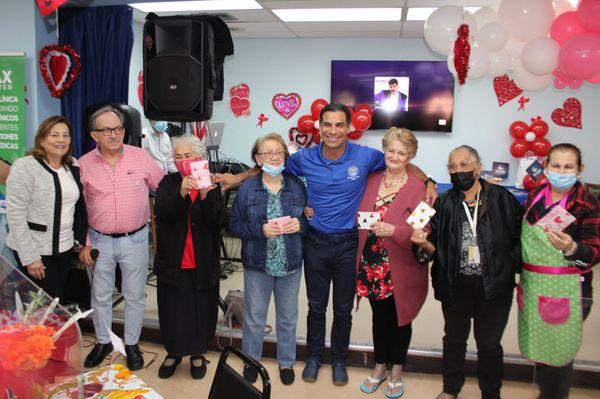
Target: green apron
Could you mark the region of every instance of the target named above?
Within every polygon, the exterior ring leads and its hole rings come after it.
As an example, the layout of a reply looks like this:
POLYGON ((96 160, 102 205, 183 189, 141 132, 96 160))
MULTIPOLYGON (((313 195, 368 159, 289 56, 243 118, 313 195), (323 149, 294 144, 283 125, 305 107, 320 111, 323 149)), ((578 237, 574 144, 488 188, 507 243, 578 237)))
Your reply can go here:
POLYGON ((572 361, 580 347, 582 333, 581 272, 578 268, 569 266, 561 250, 554 249, 541 226, 531 226, 524 217, 521 235, 523 266, 519 284, 517 288, 519 349, 524 357, 533 361, 553 366, 563 366, 572 361))

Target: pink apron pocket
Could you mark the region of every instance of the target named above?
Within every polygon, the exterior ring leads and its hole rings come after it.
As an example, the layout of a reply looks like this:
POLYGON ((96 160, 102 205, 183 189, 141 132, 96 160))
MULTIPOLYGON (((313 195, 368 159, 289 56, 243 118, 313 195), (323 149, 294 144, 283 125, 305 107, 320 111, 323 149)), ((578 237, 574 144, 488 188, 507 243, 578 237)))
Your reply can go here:
POLYGON ((557 325, 563 324, 569 319, 570 313, 570 302, 569 298, 559 298, 540 296, 538 298, 538 311, 541 319, 548 324, 557 325))
POLYGON ((517 297, 517 302, 519 311, 523 311, 524 307, 523 292, 522 288, 520 285, 516 285, 517 297))

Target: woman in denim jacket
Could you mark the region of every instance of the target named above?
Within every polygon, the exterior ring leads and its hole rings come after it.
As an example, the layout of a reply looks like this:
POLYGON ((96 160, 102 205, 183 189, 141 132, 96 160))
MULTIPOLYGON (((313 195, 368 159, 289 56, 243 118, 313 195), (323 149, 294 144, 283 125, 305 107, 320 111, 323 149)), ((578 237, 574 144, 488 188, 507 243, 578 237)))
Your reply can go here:
MULTIPOLYGON (((298 294, 301 276, 302 254, 302 238, 308 227, 303 211, 306 205, 306 194, 304 185, 298 178, 282 173, 285 161, 290 155, 281 136, 272 132, 257 140, 252 150, 252 158, 262 170, 260 174, 245 181, 238 192, 230 214, 229 231, 242 239, 242 258, 244 273, 243 351, 259 362, 262 354, 264 332, 270 298, 273 291, 276 310, 277 355, 282 383, 288 385, 294 382, 293 367, 296 355, 296 330, 298 314, 298 294)), ((257 375, 254 369, 244 367, 244 377, 251 382, 256 381, 257 375)))

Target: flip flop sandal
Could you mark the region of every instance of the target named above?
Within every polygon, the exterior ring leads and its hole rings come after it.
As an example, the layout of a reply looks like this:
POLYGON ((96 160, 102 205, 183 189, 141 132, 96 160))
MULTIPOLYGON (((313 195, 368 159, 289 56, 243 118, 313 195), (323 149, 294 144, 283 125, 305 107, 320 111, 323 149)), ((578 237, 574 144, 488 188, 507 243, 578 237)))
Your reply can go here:
POLYGON ((402 378, 399 382, 393 382, 389 381, 387 387, 385 394, 385 397, 390 399, 395 398, 400 398, 404 393, 404 382, 402 378), (399 392, 393 392, 398 389, 399 387, 399 392))
POLYGON ((376 379, 369 376, 368 378, 363 381, 360 387, 361 391, 368 394, 374 393, 379 387, 387 378, 387 376, 381 379, 376 379))

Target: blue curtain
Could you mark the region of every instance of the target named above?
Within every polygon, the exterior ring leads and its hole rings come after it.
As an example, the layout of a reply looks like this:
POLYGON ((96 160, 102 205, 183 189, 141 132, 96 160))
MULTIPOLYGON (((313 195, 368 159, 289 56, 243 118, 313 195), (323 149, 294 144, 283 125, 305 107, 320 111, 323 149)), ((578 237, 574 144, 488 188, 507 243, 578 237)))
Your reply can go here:
POLYGON ((81 57, 81 72, 73 85, 61 98, 61 113, 73 124, 73 155, 79 157, 91 148, 86 148, 85 110, 89 105, 105 102, 117 102, 127 104, 128 98, 130 61, 134 38, 132 8, 124 6, 117 6, 77 8, 60 7, 59 12, 59 44, 67 44, 74 48, 81 57))

